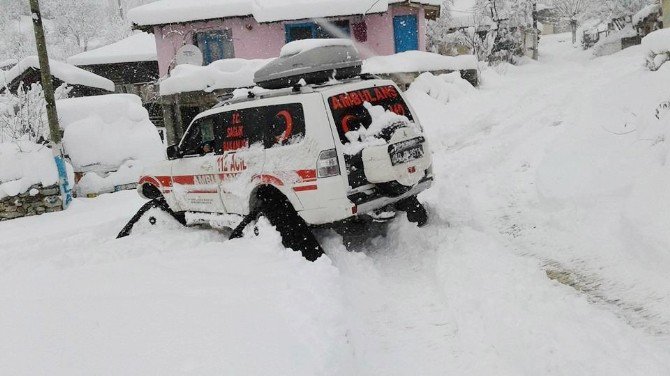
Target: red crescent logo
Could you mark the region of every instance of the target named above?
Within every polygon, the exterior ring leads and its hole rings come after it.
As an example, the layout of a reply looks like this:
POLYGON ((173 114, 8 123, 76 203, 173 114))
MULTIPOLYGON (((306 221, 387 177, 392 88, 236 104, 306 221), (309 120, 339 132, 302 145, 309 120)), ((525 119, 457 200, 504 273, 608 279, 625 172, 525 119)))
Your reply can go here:
POLYGON ((342 130, 344 134, 348 133, 351 129, 350 125, 349 124, 350 121, 356 119, 356 117, 350 114, 345 116, 344 116, 341 121, 342 130))
POLYGON ((283 117, 286 123, 286 129, 282 135, 281 136, 277 136, 276 139, 277 143, 281 143, 287 140, 291 137, 293 129, 293 120, 291 114, 286 110, 282 110, 284 111, 280 111, 277 115, 279 117, 283 117))

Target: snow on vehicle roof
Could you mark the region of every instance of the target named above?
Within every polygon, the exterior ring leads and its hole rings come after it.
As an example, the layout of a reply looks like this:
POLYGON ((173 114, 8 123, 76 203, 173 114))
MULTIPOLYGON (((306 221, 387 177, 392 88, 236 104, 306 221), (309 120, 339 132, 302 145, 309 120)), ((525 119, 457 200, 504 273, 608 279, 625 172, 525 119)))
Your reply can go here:
POLYGON ((313 49, 317 48, 333 46, 354 46, 353 42, 349 39, 305 39, 303 40, 297 40, 289 43, 282 47, 280 53, 280 57, 285 57, 295 55, 302 52, 313 49))
MULTIPOLYGON (((231 17, 252 16, 259 22, 273 22, 277 21, 338 16, 359 14, 387 12, 389 4, 404 2, 406 0, 381 0, 376 2, 356 0, 188 0, 162 0, 157 2, 134 8, 129 11, 129 17, 133 23, 142 26, 175 23, 231 17)), ((441 0, 411 0, 412 3, 440 6, 441 0)))
POLYGON ((366 59, 363 64, 363 73, 376 74, 434 71, 443 70, 469 70, 478 68, 478 60, 474 55, 450 56, 445 56, 433 53, 420 51, 409 51, 387 56, 379 56, 366 59))
MULTIPOLYGON (((55 77, 68 84, 85 86, 103 89, 112 92, 116 89, 113 81, 82 69, 73 65, 50 59, 50 66, 51 74, 55 77)), ((20 61, 18 64, 8 71, 0 71, 0 87, 8 85, 17 78, 21 76, 27 69, 32 68, 39 70, 40 66, 37 56, 29 56, 20 61)))
POLYGON ((184 64, 176 67, 172 70, 169 77, 161 81, 160 90, 160 95, 170 95, 178 93, 196 91, 204 91, 209 92, 221 89, 232 89, 242 87, 254 86, 253 80, 255 71, 274 59, 254 59, 250 60, 237 58, 232 59, 217 60, 206 66, 197 66, 184 64))
POLYGON ((165 158, 163 146, 155 126, 150 120, 147 110, 143 108, 140 97, 132 94, 110 94, 97 96, 66 99, 57 101, 58 112, 60 124, 64 131, 63 145, 76 171, 114 171, 127 160, 137 160, 149 163, 159 161, 165 158))
POLYGON ((131 36, 111 44, 75 55, 67 59, 67 63, 79 66, 87 65, 106 64, 134 62, 157 61, 157 50, 155 38, 153 34, 143 32, 139 32, 131 36))

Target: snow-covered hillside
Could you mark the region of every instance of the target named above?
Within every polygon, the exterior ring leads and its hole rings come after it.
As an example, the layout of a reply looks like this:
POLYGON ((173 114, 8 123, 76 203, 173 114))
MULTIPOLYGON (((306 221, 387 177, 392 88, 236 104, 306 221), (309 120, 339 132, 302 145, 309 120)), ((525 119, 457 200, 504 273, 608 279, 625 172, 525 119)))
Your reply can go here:
POLYGON ((644 53, 639 46, 598 60, 569 44, 569 34, 543 38, 541 61, 516 67, 504 66, 483 71, 483 87, 439 101, 417 87, 407 93, 428 133, 435 155, 436 185, 419 198, 427 204, 433 221, 420 230, 401 217, 392 224, 387 236, 358 245, 359 252, 345 251, 340 237, 327 230, 317 234, 328 254, 313 264, 281 246, 279 236, 263 223, 259 235, 231 241, 215 230, 168 228, 114 240, 116 233, 143 202, 131 191, 76 201, 64 212, 0 223, 0 374, 23 375, 41 374, 426 375, 666 375, 670 373, 670 247, 667 228, 670 197, 667 136, 670 114, 658 106, 669 98, 670 65, 654 73, 643 69, 644 53))

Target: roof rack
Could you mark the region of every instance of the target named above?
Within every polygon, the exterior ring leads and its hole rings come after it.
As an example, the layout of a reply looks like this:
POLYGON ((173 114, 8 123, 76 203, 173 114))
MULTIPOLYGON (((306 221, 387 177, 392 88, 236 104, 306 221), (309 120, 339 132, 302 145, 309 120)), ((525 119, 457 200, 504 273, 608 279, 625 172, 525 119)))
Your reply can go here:
POLYGON ((247 90, 247 96, 235 96, 231 94, 219 97, 220 102, 212 108, 218 108, 223 106, 269 98, 309 93, 315 91, 332 86, 365 80, 378 79, 378 76, 370 74, 361 74, 361 75, 341 80, 331 80, 327 82, 323 82, 318 84, 296 85, 291 87, 284 87, 284 88, 254 92, 255 87, 249 88, 250 87, 238 89, 241 90, 247 90))

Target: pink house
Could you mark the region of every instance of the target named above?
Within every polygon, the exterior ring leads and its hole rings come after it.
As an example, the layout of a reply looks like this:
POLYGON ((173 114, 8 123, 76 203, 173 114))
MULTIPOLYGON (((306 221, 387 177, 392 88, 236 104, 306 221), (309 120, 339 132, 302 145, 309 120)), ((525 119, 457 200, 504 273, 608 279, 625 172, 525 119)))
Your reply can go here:
MULTIPOLYGON (((168 76, 176 65, 177 52, 185 45, 194 45, 201 51, 206 65, 218 60, 231 58, 252 59, 265 59, 279 56, 280 50, 286 43, 294 40, 312 38, 351 38, 358 42, 359 49, 363 56, 388 55, 411 50, 425 50, 426 19, 433 19, 439 15, 441 0, 162 0, 130 10, 129 16, 137 28, 155 34, 160 78, 168 76)), ((192 119, 200 112, 216 104, 218 95, 225 94, 226 90, 196 91, 181 91, 161 96, 163 116, 169 142, 174 143, 179 139, 192 119)))
POLYGON ((441 0, 188 0, 163 0, 132 9, 129 16, 138 28, 153 32, 156 38, 160 76, 166 76, 174 66, 177 50, 187 44, 194 44, 203 52, 205 64, 219 59, 234 58, 254 59, 276 57, 284 44, 293 40, 311 38, 350 37, 358 42, 363 55, 387 55, 410 50, 425 50, 426 41, 425 34, 426 20, 439 16, 441 0))

